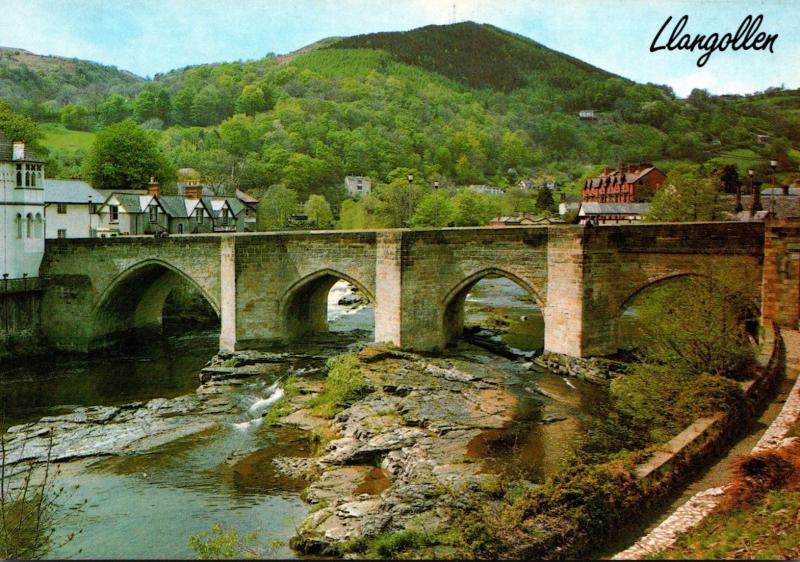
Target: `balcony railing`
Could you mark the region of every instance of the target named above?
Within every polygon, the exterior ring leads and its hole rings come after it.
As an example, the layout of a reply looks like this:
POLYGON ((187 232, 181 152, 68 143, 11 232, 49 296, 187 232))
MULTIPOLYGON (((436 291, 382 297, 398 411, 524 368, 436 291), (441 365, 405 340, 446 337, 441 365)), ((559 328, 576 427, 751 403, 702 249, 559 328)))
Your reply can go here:
POLYGON ((39 277, 25 277, 21 278, 4 278, 0 279, 0 294, 18 293, 32 291, 37 291, 41 290, 41 282, 39 277))

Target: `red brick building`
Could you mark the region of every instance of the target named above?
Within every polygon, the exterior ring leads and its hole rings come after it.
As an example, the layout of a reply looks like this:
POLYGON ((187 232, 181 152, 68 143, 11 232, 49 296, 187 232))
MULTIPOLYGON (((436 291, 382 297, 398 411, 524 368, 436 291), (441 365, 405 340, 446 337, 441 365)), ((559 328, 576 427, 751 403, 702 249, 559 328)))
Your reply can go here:
POLYGON ((640 202, 649 200, 655 192, 665 184, 666 174, 650 164, 628 164, 620 169, 612 170, 606 167, 601 175, 587 180, 583 188, 582 202, 619 203, 625 203, 640 202))

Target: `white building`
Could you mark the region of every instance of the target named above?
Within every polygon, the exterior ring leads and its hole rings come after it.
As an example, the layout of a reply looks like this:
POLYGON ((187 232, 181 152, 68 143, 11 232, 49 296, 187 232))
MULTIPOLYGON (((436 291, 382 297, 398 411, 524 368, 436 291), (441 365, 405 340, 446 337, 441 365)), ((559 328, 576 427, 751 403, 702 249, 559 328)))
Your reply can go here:
POLYGON ((94 211, 97 207, 103 204, 106 198, 103 194, 91 188, 86 182, 79 180, 65 180, 45 179, 45 217, 46 221, 45 238, 79 238, 94 237, 98 226, 98 218, 94 211))
POLYGON ((359 176, 346 176, 345 181, 345 186, 349 197, 363 197, 371 192, 371 181, 369 177, 359 176))
POLYGON ((10 279, 25 277, 37 277, 44 252, 44 162, 34 154, 24 142, 10 140, 0 132, 0 214, 0 233, 2 240, 0 247, 0 274, 10 279))
POLYGON ((488 195, 496 196, 500 196, 504 194, 504 190, 499 187, 494 186, 482 185, 471 185, 467 188, 474 192, 483 194, 488 195))

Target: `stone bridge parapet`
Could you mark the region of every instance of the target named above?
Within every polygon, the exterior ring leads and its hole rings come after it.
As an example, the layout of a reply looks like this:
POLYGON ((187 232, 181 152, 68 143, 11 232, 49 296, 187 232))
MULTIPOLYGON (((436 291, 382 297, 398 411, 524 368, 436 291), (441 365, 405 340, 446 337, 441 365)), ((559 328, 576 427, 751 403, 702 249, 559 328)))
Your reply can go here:
POLYGON ((220 347, 228 350, 264 346, 301 339, 307 333, 327 330, 326 297, 333 283, 342 278, 358 287, 375 305, 375 341, 390 342, 403 348, 425 351, 441 350, 459 337, 463 326, 463 304, 469 290, 485 276, 502 275, 513 280, 530 293, 545 317, 545 350, 579 357, 610 354, 617 350, 617 324, 621 313, 633 297, 645 288, 682 275, 706 275, 722 270, 754 279, 752 301, 760 305, 764 228, 763 223, 692 223, 603 226, 563 226, 424 230, 310 231, 90 239, 47 240, 41 275, 44 281, 42 320, 44 334, 59 348, 84 351, 109 344, 133 331, 159 328, 164 300, 175 285, 188 279, 206 298, 221 318, 220 347))

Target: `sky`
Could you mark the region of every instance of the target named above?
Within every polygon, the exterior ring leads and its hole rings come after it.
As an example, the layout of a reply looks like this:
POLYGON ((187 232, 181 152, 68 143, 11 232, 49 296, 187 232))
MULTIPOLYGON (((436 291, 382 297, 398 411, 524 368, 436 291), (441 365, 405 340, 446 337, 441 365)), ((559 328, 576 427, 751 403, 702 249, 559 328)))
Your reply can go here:
POLYGON ((354 35, 380 31, 403 31, 426 25, 468 20, 496 25, 635 81, 671 85, 679 96, 686 96, 694 88, 706 88, 714 94, 755 92, 773 86, 800 88, 800 0, 404 0, 382 1, 358 0, 0 0, 0 45, 21 48, 37 53, 82 58, 114 66, 148 77, 177 68, 202 63, 258 59, 269 53, 284 54, 326 37, 354 35), (689 17, 686 33, 734 33, 746 16, 764 14, 761 30, 778 36, 773 53, 761 51, 715 52, 701 69, 695 65, 699 52, 671 51, 648 52, 651 42, 669 15, 673 23, 686 13, 689 17))

